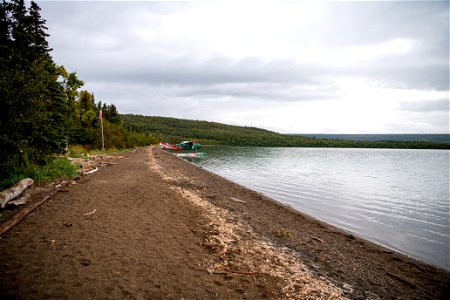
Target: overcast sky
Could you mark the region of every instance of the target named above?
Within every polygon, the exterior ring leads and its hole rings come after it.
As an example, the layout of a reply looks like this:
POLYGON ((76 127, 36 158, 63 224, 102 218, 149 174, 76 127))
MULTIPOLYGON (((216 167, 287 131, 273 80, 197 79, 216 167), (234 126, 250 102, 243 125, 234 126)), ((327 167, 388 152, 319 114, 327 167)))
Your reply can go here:
POLYGON ((322 1, 242 1, 204 2, 106 1, 100 2, 37 1, 46 20, 53 59, 70 71, 75 71, 85 83, 84 88, 94 93, 98 101, 114 103, 120 112, 214 121, 230 124, 255 126, 284 133, 449 133, 449 1, 322 1))

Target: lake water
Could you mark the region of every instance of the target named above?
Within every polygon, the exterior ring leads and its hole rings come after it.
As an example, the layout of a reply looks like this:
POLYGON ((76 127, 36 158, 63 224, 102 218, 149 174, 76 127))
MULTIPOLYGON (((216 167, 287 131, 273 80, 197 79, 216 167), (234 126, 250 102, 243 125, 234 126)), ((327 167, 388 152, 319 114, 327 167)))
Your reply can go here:
POLYGON ((207 155, 207 159, 198 159, 193 162, 204 168, 240 184, 262 193, 278 201, 289 205, 295 209, 360 236, 431 264, 450 270, 449 227, 449 161, 450 151, 442 150, 357 149, 321 148, 268 148, 208 146, 202 149, 207 155))

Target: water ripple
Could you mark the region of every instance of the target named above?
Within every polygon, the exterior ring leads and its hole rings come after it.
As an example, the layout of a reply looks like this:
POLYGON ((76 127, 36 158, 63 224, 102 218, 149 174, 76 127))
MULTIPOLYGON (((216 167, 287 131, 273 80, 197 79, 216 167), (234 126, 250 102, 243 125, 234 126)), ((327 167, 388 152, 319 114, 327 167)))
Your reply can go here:
POLYGON ((449 247, 449 162, 450 151, 422 150, 350 149, 282 148, 248 148, 204 147, 209 158, 198 162, 202 167, 267 195, 294 208, 373 241, 387 246, 427 262, 450 270, 449 247))

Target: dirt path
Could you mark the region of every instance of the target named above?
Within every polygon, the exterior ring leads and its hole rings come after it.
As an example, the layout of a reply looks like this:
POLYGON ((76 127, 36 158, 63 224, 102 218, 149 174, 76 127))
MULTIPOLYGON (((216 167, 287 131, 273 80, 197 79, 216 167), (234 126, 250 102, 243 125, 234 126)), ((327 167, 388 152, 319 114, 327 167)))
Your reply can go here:
POLYGON ((129 154, 127 159, 117 160, 117 164, 103 168, 72 186, 61 191, 0 239, 0 298, 5 299, 37 299, 50 298, 73 299, 248 299, 278 298, 315 299, 363 298, 444 299, 449 293, 450 277, 449 273, 424 265, 366 242, 293 211, 258 194, 155 149, 146 148, 129 154))

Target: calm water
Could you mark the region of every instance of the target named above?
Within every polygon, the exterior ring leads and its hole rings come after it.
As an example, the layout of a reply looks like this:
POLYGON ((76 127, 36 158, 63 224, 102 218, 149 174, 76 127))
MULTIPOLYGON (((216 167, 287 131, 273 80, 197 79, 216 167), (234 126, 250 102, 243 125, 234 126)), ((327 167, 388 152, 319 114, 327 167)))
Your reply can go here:
POLYGON ((308 148, 262 148, 240 147, 211 147, 204 148, 208 158, 193 161, 204 168, 245 186, 263 193, 300 211, 304 212, 324 221, 352 232, 360 236, 426 262, 450 270, 449 227, 449 159, 450 151, 440 150, 419 150, 308 148))

